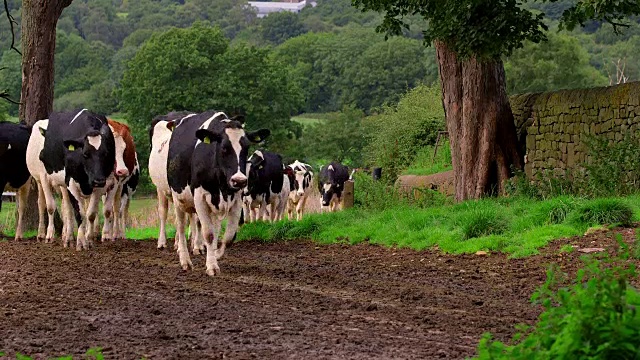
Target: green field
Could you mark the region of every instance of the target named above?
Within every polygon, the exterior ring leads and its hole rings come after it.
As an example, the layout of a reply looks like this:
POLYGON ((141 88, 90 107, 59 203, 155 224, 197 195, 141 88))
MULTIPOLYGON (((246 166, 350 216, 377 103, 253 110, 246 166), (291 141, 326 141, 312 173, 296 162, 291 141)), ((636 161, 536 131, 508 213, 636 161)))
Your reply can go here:
POLYGON ((303 114, 293 117, 292 116, 292 120, 301 124, 305 127, 311 126, 314 125, 319 124, 325 121, 327 117, 327 115, 322 113, 305 113, 307 114, 303 114))

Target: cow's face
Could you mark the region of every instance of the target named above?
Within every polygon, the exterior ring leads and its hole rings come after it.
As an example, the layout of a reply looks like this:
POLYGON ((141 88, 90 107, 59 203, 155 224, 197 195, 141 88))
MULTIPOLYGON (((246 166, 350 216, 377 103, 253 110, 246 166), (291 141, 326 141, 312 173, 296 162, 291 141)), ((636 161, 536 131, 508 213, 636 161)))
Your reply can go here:
POLYGON ((247 170, 247 158, 249 146, 251 142, 257 143, 267 138, 270 134, 269 129, 263 129, 253 132, 246 132, 239 121, 231 120, 223 120, 206 128, 202 128, 196 131, 196 136, 204 146, 213 146, 216 166, 223 172, 227 185, 233 190, 239 190, 245 187, 248 183, 247 170))
POLYGON ((296 171, 295 172, 295 187, 297 195, 300 196, 304 195, 305 190, 310 187, 311 181, 311 176, 312 176, 310 172, 306 170, 298 170, 296 171))
POLYGON ((125 141, 123 137, 119 134, 114 133, 115 149, 115 174, 117 178, 121 179, 125 178, 129 175, 129 171, 125 164, 124 157, 125 150, 127 146, 125 141))
POLYGON ((99 130, 89 130, 83 138, 64 140, 65 152, 65 161, 68 166, 82 167, 87 175, 88 184, 94 188, 105 187, 106 180, 113 170, 115 161, 115 144, 113 135, 110 129, 107 125, 103 125, 99 130))
POLYGON ((248 179, 248 183, 247 185, 248 189, 252 189, 258 181, 259 177, 259 172, 264 166, 264 157, 261 151, 257 150, 251 155, 247 161, 246 166, 246 172, 248 179))
POLYGON ((322 206, 327 206, 330 204, 331 200, 335 194, 339 196, 341 192, 341 185, 336 183, 325 183, 320 185, 320 192, 322 197, 321 202, 322 206))

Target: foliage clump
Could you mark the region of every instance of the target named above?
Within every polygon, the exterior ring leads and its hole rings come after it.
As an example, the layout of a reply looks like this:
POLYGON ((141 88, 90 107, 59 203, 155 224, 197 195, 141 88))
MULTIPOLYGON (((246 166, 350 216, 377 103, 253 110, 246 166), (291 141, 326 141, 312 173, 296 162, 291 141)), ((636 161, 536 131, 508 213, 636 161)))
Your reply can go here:
POLYGON ((485 334, 479 344, 477 359, 513 359, 637 359, 640 351, 640 313, 637 309, 640 305, 640 292, 631 285, 630 281, 635 280, 638 275, 634 264, 626 261, 629 256, 627 246, 618 238, 623 250, 619 258, 610 258, 606 255, 600 260, 588 257, 585 269, 580 269, 570 286, 562 286, 565 276, 556 268, 551 268, 547 274, 547 281, 532 295, 532 301, 545 309, 533 327, 519 326, 519 332, 512 338, 512 346, 492 339, 491 334, 485 334))
POLYGON ((431 86, 421 85, 409 91, 396 106, 385 106, 380 113, 366 118, 363 123, 368 144, 363 151, 367 157, 367 162, 383 168, 383 177, 388 182, 394 181, 399 173, 412 163, 419 149, 429 145, 434 145, 439 131, 444 130, 445 126, 440 90, 438 86, 431 86))
POLYGON ((498 235, 506 232, 509 228, 509 219, 495 208, 487 207, 477 207, 479 208, 464 213, 456 219, 456 221, 462 230, 464 240, 490 235, 498 235))

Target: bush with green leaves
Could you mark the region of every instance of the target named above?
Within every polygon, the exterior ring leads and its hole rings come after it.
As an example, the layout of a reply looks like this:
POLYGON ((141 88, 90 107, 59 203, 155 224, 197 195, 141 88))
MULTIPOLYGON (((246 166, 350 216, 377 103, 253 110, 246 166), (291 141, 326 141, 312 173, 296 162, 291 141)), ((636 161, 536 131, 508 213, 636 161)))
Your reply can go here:
POLYGON ((445 129, 444 115, 439 87, 422 85, 410 91, 402 98, 396 106, 388 106, 383 108, 381 113, 364 119, 363 124, 368 143, 364 151, 367 157, 367 162, 372 165, 383 168, 383 178, 388 182, 393 182, 399 173, 412 163, 418 151, 425 146, 434 145, 437 138, 438 132, 445 129))
POLYGON ((511 346, 499 341, 493 341, 490 334, 485 334, 479 344, 477 359, 507 359, 511 360, 526 359, 638 359, 640 351, 640 313, 637 309, 640 305, 640 292, 629 283, 636 280, 638 275, 634 264, 626 261, 629 257, 629 251, 618 234, 618 241, 622 248, 622 254, 615 258, 610 258, 606 255, 600 260, 593 258, 586 258, 586 266, 579 271, 570 286, 563 286, 565 276, 554 266, 548 271, 546 282, 534 294, 531 301, 542 306, 545 311, 540 315, 537 323, 531 328, 521 325, 517 334, 513 337, 511 346))

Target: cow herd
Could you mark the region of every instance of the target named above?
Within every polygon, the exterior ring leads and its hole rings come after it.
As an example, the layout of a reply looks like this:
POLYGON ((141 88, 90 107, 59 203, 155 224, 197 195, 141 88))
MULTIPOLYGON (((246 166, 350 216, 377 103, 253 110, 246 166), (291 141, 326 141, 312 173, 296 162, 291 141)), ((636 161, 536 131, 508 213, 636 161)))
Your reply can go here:
MULTIPOLYGON (((180 264, 185 270, 192 268, 187 242, 187 224, 193 255, 206 254, 206 274, 215 275, 220 272, 218 261, 224 254, 226 246, 234 241, 238 229, 244 222, 269 221, 301 219, 314 182, 314 168, 297 160, 286 166, 280 154, 258 149, 249 155, 249 145, 260 143, 270 136, 270 130, 245 131, 244 116, 230 117, 219 111, 208 111, 203 113, 175 112, 154 118, 148 132, 151 146, 149 160, 149 175, 157 191, 160 226, 157 245, 159 249, 167 247, 166 227, 169 203, 173 203, 176 222, 175 248, 178 252, 180 264), (224 219, 226 224, 223 236, 219 238, 224 219)), ((102 201, 104 221, 100 237, 101 241, 124 239, 128 208, 140 178, 140 169, 131 131, 127 126, 86 109, 67 112, 54 112, 46 119, 37 121, 33 126, 0 122, 0 189, 16 189, 18 216, 16 240, 24 236, 24 221, 30 178, 37 183, 39 221, 37 238, 51 243, 55 237, 54 216, 57 206, 54 193, 61 197, 62 243, 65 248, 72 243, 77 224, 76 250, 88 249, 100 232, 98 210, 102 201)), ((349 178, 347 167, 335 161, 319 170, 317 182, 321 198, 321 208, 334 212, 340 205, 344 184, 349 178)))

